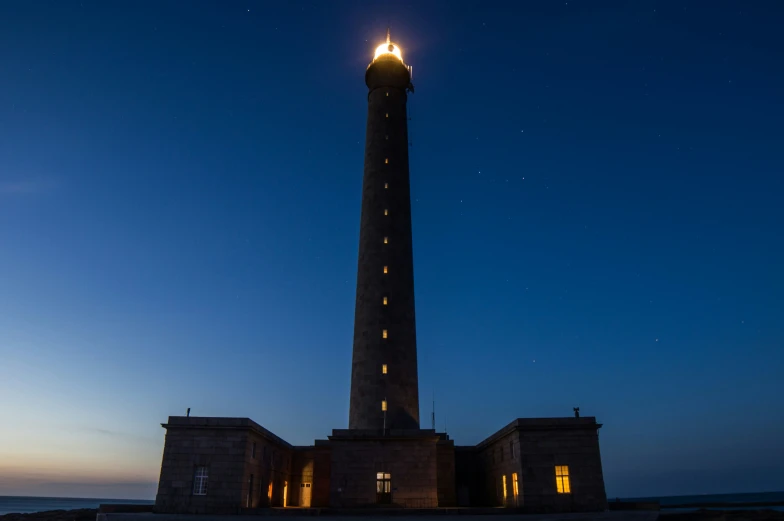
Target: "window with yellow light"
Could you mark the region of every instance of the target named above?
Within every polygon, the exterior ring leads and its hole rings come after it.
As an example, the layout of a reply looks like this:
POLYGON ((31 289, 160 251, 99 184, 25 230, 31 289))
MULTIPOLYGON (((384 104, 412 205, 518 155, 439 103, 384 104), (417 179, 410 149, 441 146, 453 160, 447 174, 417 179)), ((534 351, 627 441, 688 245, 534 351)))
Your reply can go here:
POLYGON ((558 494, 566 494, 571 493, 569 474, 569 467, 565 465, 561 466, 555 466, 556 481, 557 489, 558 494))

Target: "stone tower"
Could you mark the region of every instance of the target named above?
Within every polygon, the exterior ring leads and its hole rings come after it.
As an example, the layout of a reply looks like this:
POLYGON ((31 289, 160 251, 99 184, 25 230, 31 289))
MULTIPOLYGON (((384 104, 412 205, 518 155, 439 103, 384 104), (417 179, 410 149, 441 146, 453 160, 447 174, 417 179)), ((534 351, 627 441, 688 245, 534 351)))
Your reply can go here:
POLYGON ((413 92, 410 67, 404 64, 399 48, 389 40, 387 31, 387 42, 378 47, 364 77, 369 90, 363 183, 350 402, 349 429, 419 429, 419 411, 411 214, 408 155, 407 110, 407 92, 413 92))

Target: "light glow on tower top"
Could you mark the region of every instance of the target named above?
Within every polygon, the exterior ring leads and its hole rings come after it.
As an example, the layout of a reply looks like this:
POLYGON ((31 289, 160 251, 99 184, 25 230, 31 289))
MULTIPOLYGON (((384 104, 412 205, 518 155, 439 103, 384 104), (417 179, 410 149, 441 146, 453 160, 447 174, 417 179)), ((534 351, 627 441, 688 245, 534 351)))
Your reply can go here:
POLYGON ((401 51, 399 47, 390 41, 390 33, 388 28, 387 33, 386 42, 380 45, 376 48, 373 60, 374 61, 382 57, 386 57, 391 55, 399 59, 402 64, 403 62, 401 51))

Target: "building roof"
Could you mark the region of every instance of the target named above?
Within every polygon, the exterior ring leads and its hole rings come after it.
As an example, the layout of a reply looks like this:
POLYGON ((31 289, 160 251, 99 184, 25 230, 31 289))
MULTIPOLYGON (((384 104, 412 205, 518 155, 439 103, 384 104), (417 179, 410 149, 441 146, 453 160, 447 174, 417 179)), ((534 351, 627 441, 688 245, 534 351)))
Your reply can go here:
POLYGON ((510 423, 476 445, 477 450, 485 447, 514 431, 551 430, 598 429, 603 425, 597 423, 595 417, 559 417, 557 418, 519 418, 514 420, 510 423))
POLYGON ((170 416, 167 423, 161 424, 165 429, 221 429, 250 430, 256 433, 272 442, 287 448, 292 448, 292 445, 265 428, 248 418, 214 417, 170 416))

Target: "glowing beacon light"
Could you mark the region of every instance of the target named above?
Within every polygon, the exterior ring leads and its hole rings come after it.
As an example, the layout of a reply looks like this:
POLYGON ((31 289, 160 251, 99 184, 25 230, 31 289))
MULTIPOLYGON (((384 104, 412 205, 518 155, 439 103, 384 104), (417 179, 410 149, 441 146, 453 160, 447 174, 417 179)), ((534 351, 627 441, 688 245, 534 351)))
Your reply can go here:
POLYGON ((390 33, 388 28, 386 42, 380 45, 376 48, 373 60, 374 61, 380 58, 393 56, 403 62, 401 51, 399 47, 390 41, 390 33))

